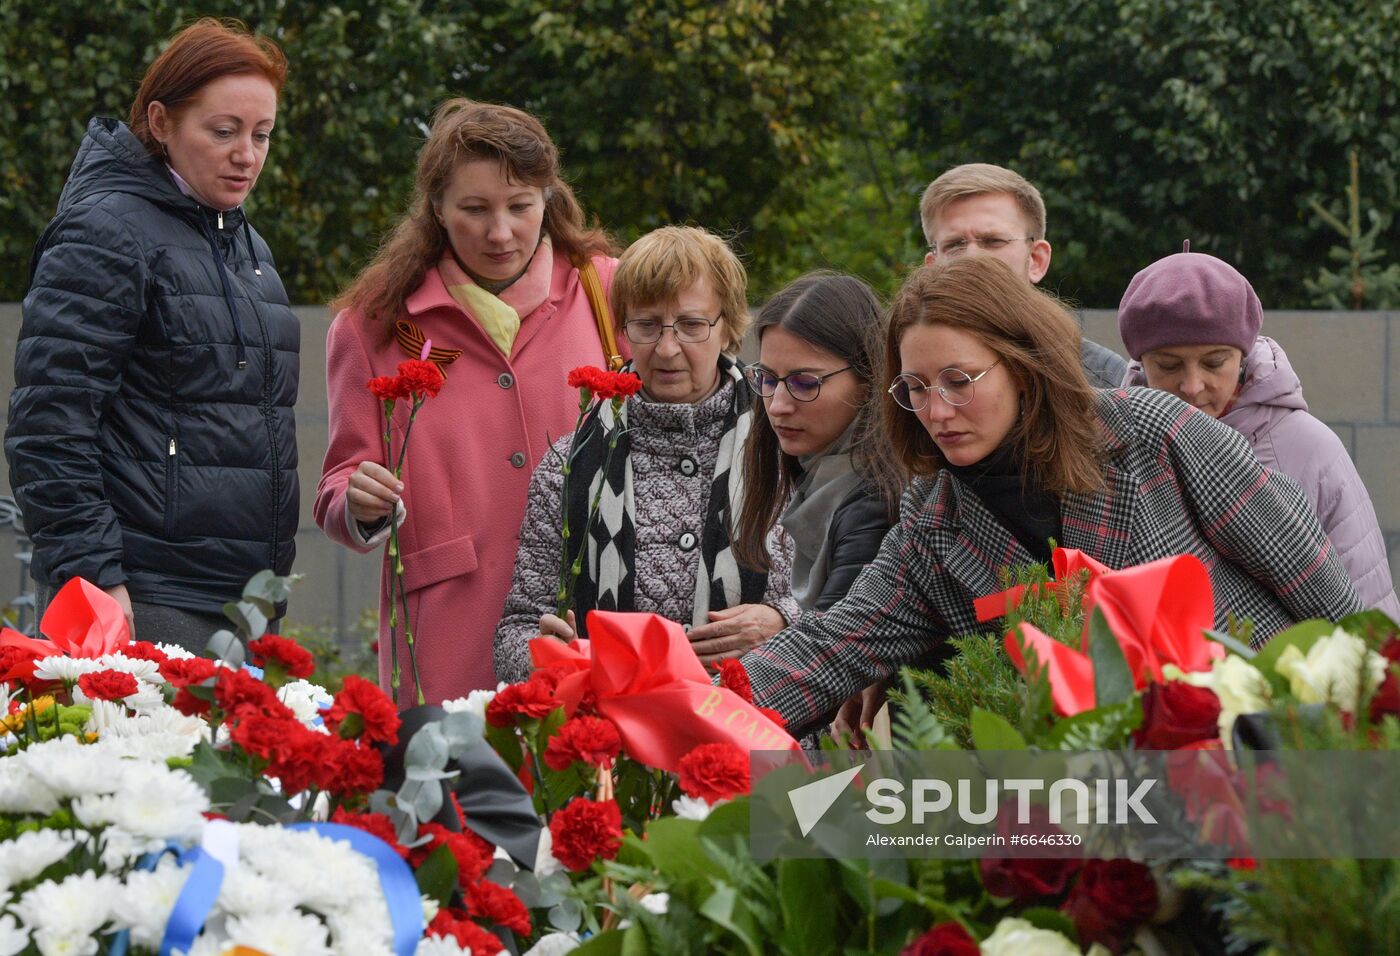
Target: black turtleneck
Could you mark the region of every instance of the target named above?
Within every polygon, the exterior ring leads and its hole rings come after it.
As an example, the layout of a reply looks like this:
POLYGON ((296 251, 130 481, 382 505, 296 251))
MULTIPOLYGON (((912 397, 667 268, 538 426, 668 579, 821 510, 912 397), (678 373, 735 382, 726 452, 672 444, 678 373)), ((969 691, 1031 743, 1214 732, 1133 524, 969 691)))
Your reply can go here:
POLYGON ((1060 509, 1057 498, 1042 488, 1029 473, 1024 473, 1020 459, 1009 446, 1005 445, 977 463, 966 466, 946 466, 964 487, 973 492, 1036 561, 1049 563, 1051 555, 1048 539, 1053 537, 1058 541, 1061 537, 1060 509))

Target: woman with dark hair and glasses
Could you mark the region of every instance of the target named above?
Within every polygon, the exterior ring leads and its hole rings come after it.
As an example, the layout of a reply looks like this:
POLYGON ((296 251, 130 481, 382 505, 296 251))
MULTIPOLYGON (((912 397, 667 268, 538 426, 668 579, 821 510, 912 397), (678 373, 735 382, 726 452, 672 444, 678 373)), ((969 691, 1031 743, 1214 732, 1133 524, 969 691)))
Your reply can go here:
POLYGON ((974 613, 973 600, 1000 590, 999 569, 1048 559, 1050 537, 1115 569, 1178 554, 1195 554, 1212 576, 1217 626, 1232 617, 1252 620, 1256 647, 1296 621, 1313 617, 1338 619, 1362 605, 1306 498, 1291 479, 1263 467, 1238 433, 1168 393, 1150 389, 1094 390, 1080 367, 1078 324, 1064 308, 991 257, 965 257, 919 269, 909 277, 893 305, 885 352, 889 397, 882 410, 891 453, 916 476, 879 553, 839 602, 824 614, 810 614, 745 657, 757 704, 778 709, 796 734, 824 720, 854 691, 945 648, 948 637, 983 630, 974 613))
MULTIPOLYGON (((779 522, 792 546, 792 594, 802 609, 826 610, 841 599, 876 553, 897 512, 904 478, 881 447, 875 387, 885 328, 884 310, 871 288, 856 277, 819 272, 799 278, 772 297, 758 313, 755 326, 759 344, 759 360, 745 371, 757 396, 754 425, 745 449, 746 495, 736 523, 734 550, 741 564, 768 569, 767 539, 779 522)), ((869 724, 885 699, 882 683, 851 699, 833 724, 832 733, 856 733, 869 724)))
POLYGON ((666 227, 643 236, 622 255, 613 278, 611 303, 633 352, 629 367, 642 381, 642 391, 625 402, 615 421, 608 402, 583 427, 577 445, 570 435, 560 439, 532 475, 513 579, 495 641, 495 667, 500 680, 521 681, 530 674, 529 640, 542 634, 566 640, 586 635, 586 612, 595 609, 653 612, 688 625, 693 648, 706 664, 737 656, 769 638, 797 616, 786 556, 778 548, 762 569, 741 566, 730 543, 731 515, 745 506, 745 476, 741 458, 754 419, 753 396, 734 357, 749 322, 744 267, 723 240, 699 228, 666 227), (555 613, 563 551, 561 530, 564 508, 568 508, 571 554, 583 548, 580 576, 563 619, 555 613), (570 461, 567 501, 560 465, 570 461), (610 453, 607 445, 616 433, 618 446, 610 453))

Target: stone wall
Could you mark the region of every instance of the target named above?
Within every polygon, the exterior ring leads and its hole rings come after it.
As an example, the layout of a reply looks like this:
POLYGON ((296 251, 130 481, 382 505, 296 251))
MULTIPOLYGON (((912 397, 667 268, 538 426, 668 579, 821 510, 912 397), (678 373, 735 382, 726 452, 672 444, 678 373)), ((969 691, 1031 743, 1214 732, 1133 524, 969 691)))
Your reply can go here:
MULTIPOLYGON (((1264 329, 1283 344, 1303 382, 1312 411, 1338 433, 1354 460, 1371 493, 1389 549, 1393 572, 1400 579, 1400 482, 1391 478, 1400 463, 1400 313, 1271 312, 1266 315, 1264 329)), ((296 310, 302 323, 301 389, 297 413, 303 524, 298 533, 297 572, 305 575, 290 606, 289 620, 295 624, 328 628, 347 635, 364 610, 376 606, 381 554, 358 555, 328 541, 312 521, 311 505, 327 443, 327 409, 325 391, 325 337, 330 317, 322 307, 304 307, 296 310)), ((8 395, 13 383, 13 353, 20 322, 18 304, 0 304, 0 393, 8 395)), ((18 587, 13 530, 0 527, 0 605, 14 597, 18 587)), ((1085 311, 1084 326, 1088 337, 1121 351, 1113 311, 1085 311)), ((8 468, 0 468, 0 494, 9 495, 8 468)))

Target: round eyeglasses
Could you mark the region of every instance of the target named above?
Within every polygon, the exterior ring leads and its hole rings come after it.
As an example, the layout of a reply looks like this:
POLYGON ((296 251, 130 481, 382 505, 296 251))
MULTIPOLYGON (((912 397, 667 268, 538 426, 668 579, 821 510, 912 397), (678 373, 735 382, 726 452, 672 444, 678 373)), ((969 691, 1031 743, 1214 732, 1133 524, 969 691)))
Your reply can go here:
POLYGON ((656 319, 638 319, 626 321, 623 326, 624 333, 628 340, 634 344, 652 344, 660 340, 666 329, 672 329, 677 340, 684 343, 695 344, 709 340, 712 328, 723 318, 722 314, 711 321, 696 317, 681 318, 670 324, 664 324, 656 319))
POLYGON ((999 360, 974 377, 957 368, 948 368, 941 371, 932 384, 926 382, 920 377, 912 373, 900 373, 887 391, 899 405, 909 411, 920 411, 927 407, 929 400, 929 392, 935 389, 947 404, 957 407, 965 406, 973 401, 975 384, 999 364, 999 360))
POLYGON ((757 365, 746 368, 745 374, 751 386, 757 394, 764 398, 775 396, 779 383, 783 384, 793 399, 800 402, 810 402, 816 400, 820 393, 822 385, 827 379, 853 368, 848 366, 820 375, 808 372, 794 372, 784 376, 777 376, 773 371, 757 365))

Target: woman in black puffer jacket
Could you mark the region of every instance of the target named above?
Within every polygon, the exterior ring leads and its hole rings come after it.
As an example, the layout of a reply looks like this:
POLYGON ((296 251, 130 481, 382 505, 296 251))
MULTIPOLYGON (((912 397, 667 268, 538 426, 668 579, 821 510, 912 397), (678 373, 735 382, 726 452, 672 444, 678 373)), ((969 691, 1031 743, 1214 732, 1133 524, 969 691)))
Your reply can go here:
POLYGON ((33 568, 41 607, 68 579, 85 577, 121 602, 138 637, 202 649, 209 635, 225 623, 220 610, 259 569, 290 572, 298 514, 294 404, 297 394, 299 329, 265 243, 251 228, 241 207, 266 158, 287 62, 273 43, 217 21, 203 20, 182 31, 147 71, 127 125, 111 119, 93 118, 73 165, 55 216, 36 246, 23 315, 5 444, 12 484, 34 546, 33 568))

